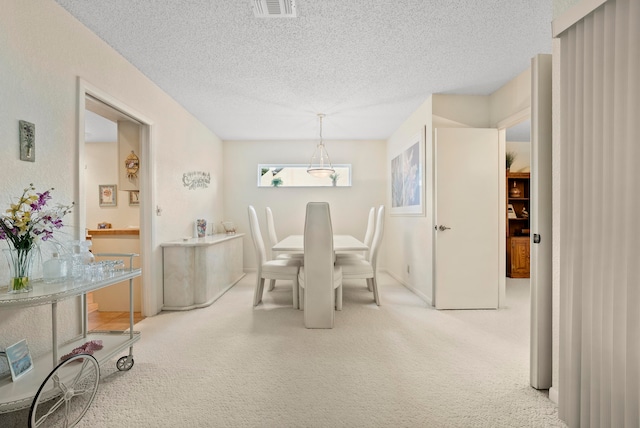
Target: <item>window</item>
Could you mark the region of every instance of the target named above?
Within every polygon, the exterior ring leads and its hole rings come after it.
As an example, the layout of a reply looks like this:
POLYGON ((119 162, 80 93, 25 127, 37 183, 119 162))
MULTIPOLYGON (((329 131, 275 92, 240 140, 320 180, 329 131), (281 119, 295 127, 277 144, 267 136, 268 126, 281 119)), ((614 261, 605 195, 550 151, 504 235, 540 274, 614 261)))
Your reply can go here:
POLYGON ((351 187, 351 164, 332 165, 336 173, 328 177, 314 177, 307 173, 307 165, 285 164, 259 164, 257 172, 258 180, 258 187, 351 187))

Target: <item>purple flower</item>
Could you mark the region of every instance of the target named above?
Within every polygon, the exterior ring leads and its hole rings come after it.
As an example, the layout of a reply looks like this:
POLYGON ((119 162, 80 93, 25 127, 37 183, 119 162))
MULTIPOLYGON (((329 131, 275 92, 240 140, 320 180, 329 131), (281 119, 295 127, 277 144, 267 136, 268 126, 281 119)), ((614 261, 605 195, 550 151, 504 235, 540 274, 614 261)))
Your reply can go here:
POLYGON ((36 193, 38 197, 38 199, 31 204, 30 205, 32 210, 35 211, 39 211, 42 207, 46 205, 47 201, 51 199, 50 192, 50 190, 48 190, 43 193, 36 193))
POLYGON ((7 211, 8 215, 0 216, 0 240, 7 240, 14 249, 29 249, 41 241, 52 239, 54 230, 63 228, 62 217, 71 212, 72 205, 59 205, 52 209, 46 209, 47 202, 52 199, 51 194, 52 188, 42 193, 32 193, 36 190, 31 183, 23 192, 17 203, 11 205, 7 211))

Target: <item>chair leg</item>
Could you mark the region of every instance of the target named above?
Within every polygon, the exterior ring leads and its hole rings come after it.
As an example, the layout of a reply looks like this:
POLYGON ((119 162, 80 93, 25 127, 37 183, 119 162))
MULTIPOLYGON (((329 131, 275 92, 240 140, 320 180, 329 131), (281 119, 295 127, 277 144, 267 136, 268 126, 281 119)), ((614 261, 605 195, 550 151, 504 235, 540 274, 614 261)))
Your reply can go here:
POLYGON ((293 279, 293 308, 298 310, 299 306, 299 286, 297 276, 293 279))
POLYGON ((275 286, 276 279, 275 281, 275 279, 271 279, 269 283, 269 286, 268 291, 270 291, 270 292, 274 290, 275 286))
POLYGON ((370 280, 370 283, 373 289, 374 297, 374 298, 376 305, 380 306, 380 302, 376 278, 375 277, 367 280, 369 282, 370 280))
POLYGON ((304 310, 304 297, 305 299, 304 292, 304 288, 300 287, 299 290, 299 310, 304 310))
POLYGON ((256 287, 254 291, 254 304, 253 302, 254 307, 258 305, 262 300, 265 279, 261 277, 258 277, 257 280, 256 287))

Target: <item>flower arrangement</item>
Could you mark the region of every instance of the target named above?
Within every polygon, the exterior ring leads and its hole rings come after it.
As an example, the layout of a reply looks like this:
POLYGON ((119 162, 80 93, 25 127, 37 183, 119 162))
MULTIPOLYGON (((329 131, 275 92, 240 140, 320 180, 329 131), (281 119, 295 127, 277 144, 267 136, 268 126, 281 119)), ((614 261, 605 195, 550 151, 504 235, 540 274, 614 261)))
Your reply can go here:
POLYGON ((58 204, 51 208, 47 207, 48 202, 51 198, 50 192, 55 189, 51 188, 42 193, 37 193, 31 183, 23 192, 16 203, 11 205, 0 219, 0 240, 6 240, 11 249, 5 250, 11 269, 11 279, 9 287, 9 292, 22 292, 30 290, 29 278, 32 255, 32 250, 42 242, 52 238, 54 231, 63 227, 62 217, 71 212, 74 203, 67 205, 58 204))

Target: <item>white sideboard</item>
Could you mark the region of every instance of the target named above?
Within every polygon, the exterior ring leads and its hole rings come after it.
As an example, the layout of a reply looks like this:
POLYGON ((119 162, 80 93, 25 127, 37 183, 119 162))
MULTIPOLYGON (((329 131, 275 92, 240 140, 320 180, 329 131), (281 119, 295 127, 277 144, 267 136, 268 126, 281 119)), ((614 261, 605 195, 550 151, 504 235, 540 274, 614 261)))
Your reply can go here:
POLYGON ((164 299, 163 310, 186 310, 209 306, 220 297, 244 276, 243 267, 243 234, 227 235, 220 234, 209 236, 169 242, 161 244, 163 251, 163 257, 164 299))

